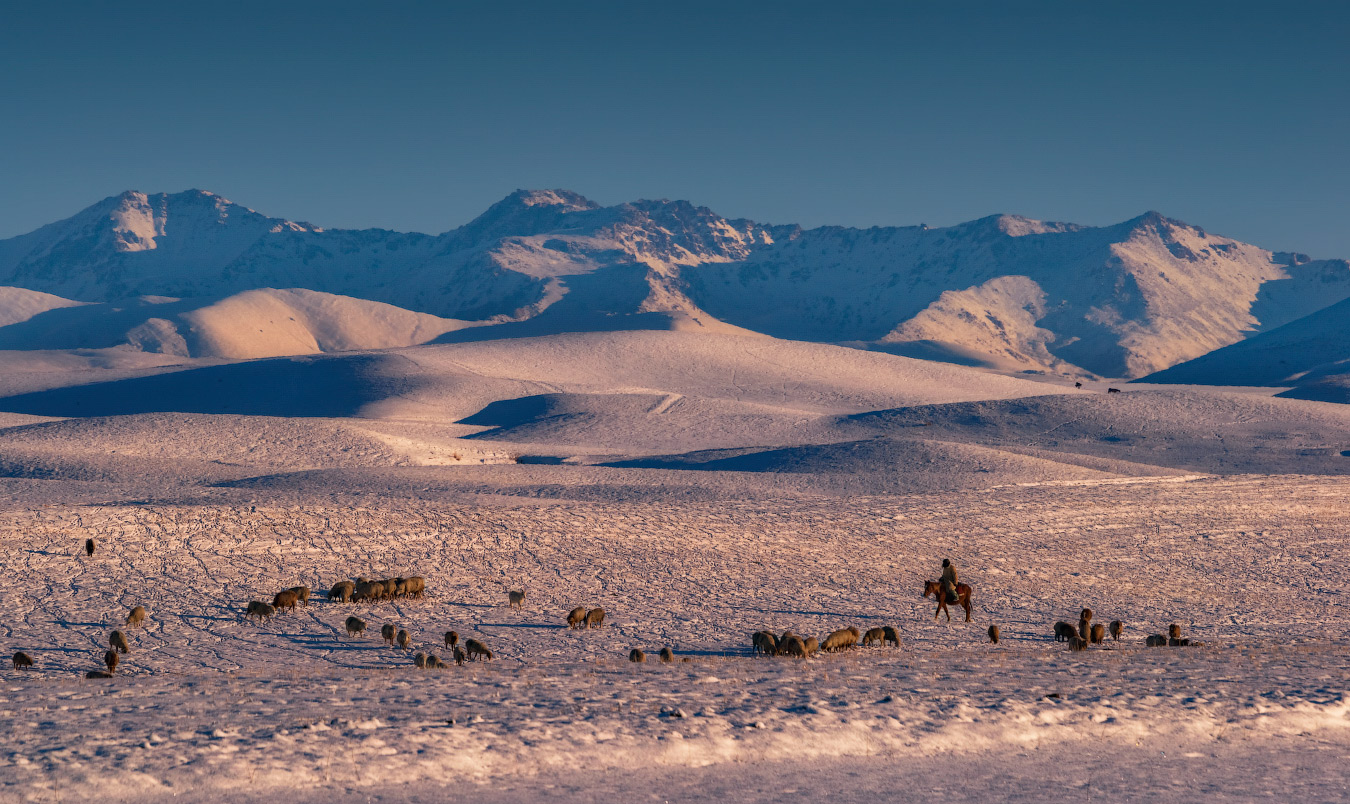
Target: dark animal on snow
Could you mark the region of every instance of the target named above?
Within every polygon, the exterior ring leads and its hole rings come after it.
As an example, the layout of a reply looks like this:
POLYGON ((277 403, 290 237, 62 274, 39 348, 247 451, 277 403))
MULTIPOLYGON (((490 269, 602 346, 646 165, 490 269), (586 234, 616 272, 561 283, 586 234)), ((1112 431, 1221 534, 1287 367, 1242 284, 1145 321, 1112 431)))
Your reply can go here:
POLYGON ((278 610, 289 609, 294 613, 299 599, 295 592, 287 590, 278 593, 275 595, 271 605, 278 610))
POLYGON ((269 620, 275 612, 273 607, 260 601, 251 601, 247 606, 245 610, 246 617, 252 618, 256 617, 260 623, 264 620, 269 620))
POLYGON ((855 646, 857 642, 856 630, 846 629, 842 629, 829 634, 821 645, 822 650, 826 652, 834 652, 855 646))
POLYGON ((487 660, 492 660, 494 657, 492 652, 482 643, 474 639, 469 639, 464 643, 469 661, 476 661, 479 657, 483 657, 487 660))
POLYGON ((1113 641, 1118 641, 1123 631, 1124 622, 1117 620, 1110 622, 1109 631, 1113 641))
POLYGON ((139 627, 143 622, 147 615, 146 611, 143 606, 138 605, 131 609, 124 623, 129 627, 139 627))
POLYGON ((674 660, 674 655, 669 647, 663 647, 659 653, 660 662, 669 663, 674 660))
POLYGON ((780 641, 778 653, 781 655, 793 656, 806 659, 809 655, 805 642, 799 637, 789 634, 785 640, 780 641))
POLYGON ((605 616, 605 611, 601 608, 595 608, 587 611, 585 619, 587 629, 594 627, 602 627, 605 616))
POLYGON ((94 555, 96 548, 95 542, 93 538, 87 538, 85 545, 86 552, 89 557, 92 557, 94 555))
POLYGON ((111 647, 124 654, 129 653, 129 647, 124 634, 120 631, 116 630, 109 635, 109 643, 111 647))
POLYGON ((808 659, 820 651, 820 645, 818 639, 815 637, 809 637, 804 640, 804 645, 808 659))
POLYGON ((900 648, 900 638, 897 629, 891 626, 883 626, 884 638, 885 642, 893 642, 896 648, 900 648))
POLYGON ((399 629, 396 637, 396 641, 399 648, 405 651, 410 650, 411 642, 410 636, 407 631, 403 629, 399 629))
POLYGON ((1111 387, 1108 387, 1107 392, 1110 393, 1121 393, 1120 389, 1115 388, 1111 387))
POLYGON ((633 648, 629 654, 629 661, 635 663, 645 663, 646 659, 645 653, 641 650, 637 648, 633 648))
POLYGON ((392 624, 384 624, 381 629, 381 636, 388 645, 392 646, 396 635, 396 627, 392 624))
POLYGON ((1093 644, 1099 644, 1104 641, 1106 634, 1106 627, 1099 623, 1091 626, 1090 641, 1093 644))
POLYGON ((295 594, 298 602, 306 606, 310 595, 310 589, 306 586, 297 586, 289 589, 288 591, 295 594))
POLYGON ((355 636, 363 633, 366 628, 366 623, 362 620, 354 616, 349 616, 345 622, 345 627, 349 636, 355 636))
POLYGON ((447 647, 453 650, 458 644, 459 635, 454 631, 449 631, 444 634, 444 640, 447 647))
POLYGON ((1083 608, 1080 613, 1080 620, 1090 622, 1093 618, 1093 611, 1089 608, 1083 608))
POLYGON ((1158 647, 1167 645, 1167 637, 1161 634, 1156 634, 1146 637, 1146 647, 1158 647))
POLYGON ((14 670, 29 669, 33 668, 33 661, 31 657, 24 652, 20 651, 14 654, 12 659, 14 670))
POLYGON ((988 631, 988 636, 991 643, 996 644, 999 642, 1000 633, 998 625, 990 625, 988 631))
POLYGON ((463 649, 456 647, 454 649, 453 656, 457 666, 463 666, 465 663, 466 657, 463 649))
POLYGON ((1181 639, 1181 629, 1179 625, 1174 623, 1168 626, 1168 637, 1171 639, 1181 639))
POLYGON ((1054 624, 1055 642, 1066 641, 1077 635, 1077 630, 1071 623, 1060 621, 1054 624))
POLYGON ((115 673, 119 661, 118 653, 114 650, 107 650, 104 655, 104 660, 108 673, 115 673))
POLYGON ((863 636, 862 643, 864 647, 876 644, 884 644, 884 629, 880 628, 871 628, 863 636))
POLYGON ((576 607, 568 613, 566 620, 569 628, 579 628, 585 621, 587 610, 585 607, 576 607))
POLYGON ((523 603, 526 597, 526 590, 520 590, 518 591, 512 590, 508 592, 509 601, 508 608, 514 608, 523 609, 523 603))
POLYGON ((766 631, 761 631, 755 633, 752 637, 752 649, 754 653, 763 655, 772 656, 777 653, 777 639, 774 634, 766 631))
POLYGON ((1085 650, 1087 646, 1087 642, 1078 636, 1074 636, 1069 639, 1069 649, 1073 651, 1081 651, 1085 650))

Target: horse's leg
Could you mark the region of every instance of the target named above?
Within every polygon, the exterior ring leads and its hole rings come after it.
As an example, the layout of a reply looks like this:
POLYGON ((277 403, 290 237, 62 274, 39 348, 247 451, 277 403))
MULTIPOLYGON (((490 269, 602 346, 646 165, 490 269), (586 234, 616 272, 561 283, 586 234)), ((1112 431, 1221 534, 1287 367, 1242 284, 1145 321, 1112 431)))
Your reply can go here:
POLYGON ((971 605, 970 598, 966 597, 963 601, 963 606, 965 610, 966 615, 965 622, 971 622, 971 605))

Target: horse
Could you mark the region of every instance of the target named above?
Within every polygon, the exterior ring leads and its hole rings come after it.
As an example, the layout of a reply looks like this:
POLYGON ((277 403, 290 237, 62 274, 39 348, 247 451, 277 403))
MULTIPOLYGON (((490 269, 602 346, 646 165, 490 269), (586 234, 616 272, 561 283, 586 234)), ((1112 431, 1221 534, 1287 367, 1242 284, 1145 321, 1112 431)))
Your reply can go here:
MULTIPOLYGON (((935 613, 935 621, 941 613, 946 612, 949 623, 951 619, 946 598, 942 591, 941 583, 937 581, 925 581, 924 598, 932 595, 938 600, 938 607, 935 613)), ((957 595, 957 601, 965 610, 965 622, 971 622, 971 586, 959 582, 955 587, 957 595)))

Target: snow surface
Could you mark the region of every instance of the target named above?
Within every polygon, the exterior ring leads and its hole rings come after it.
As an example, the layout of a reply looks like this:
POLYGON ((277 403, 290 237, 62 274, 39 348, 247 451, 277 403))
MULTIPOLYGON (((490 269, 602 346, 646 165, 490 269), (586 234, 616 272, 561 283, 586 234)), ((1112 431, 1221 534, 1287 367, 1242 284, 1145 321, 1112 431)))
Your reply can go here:
POLYGON ((0 647, 33 656, 30 672, 0 666, 0 801, 239 801, 614 800, 763 801, 810 795, 839 800, 1049 800, 1344 799, 1349 738, 1350 570, 1343 507, 1350 485, 1350 413, 1341 405, 1201 387, 1125 386, 1120 394, 833 346, 693 332, 601 332, 230 363, 143 366, 27 351, 33 371, 0 373, 0 647), (355 575, 427 577, 424 599, 346 605, 321 599, 260 624, 241 617, 241 606, 299 583, 317 590, 355 575), (862 648, 806 660, 752 657, 748 635, 762 628, 820 637, 843 626, 899 628, 901 648, 862 648), (491 646, 496 660, 427 672, 376 636, 386 622, 409 630, 416 650, 447 657, 441 635, 450 629, 491 646), (974 622, 936 620, 920 590, 950 556, 975 591, 974 622), (1051 627, 1085 607, 1126 624, 1123 638, 1078 654, 1053 641, 1051 627), (149 610, 113 680, 86 679, 132 605, 149 610), (1173 622, 1204 646, 1146 649, 1143 639, 1173 622), (569 631, 563 618, 574 605, 606 608, 605 628, 569 631), (367 636, 348 637, 342 622, 353 613, 368 622, 367 636), (507 608, 509 589, 528 590, 524 609, 507 608), (625 660, 634 646, 650 655, 641 666, 625 660), (664 645, 681 661, 656 661, 664 645))

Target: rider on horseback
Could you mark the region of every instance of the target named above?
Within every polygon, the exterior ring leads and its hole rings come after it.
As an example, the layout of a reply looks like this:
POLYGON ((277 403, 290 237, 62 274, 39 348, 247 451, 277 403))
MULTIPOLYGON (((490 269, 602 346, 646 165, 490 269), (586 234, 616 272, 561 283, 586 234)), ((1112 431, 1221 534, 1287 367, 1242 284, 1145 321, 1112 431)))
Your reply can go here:
POLYGON ((956 587, 958 580, 957 571, 951 563, 949 559, 944 558, 942 564, 943 568, 940 580, 941 590, 945 596, 948 603, 958 603, 958 598, 956 587))

